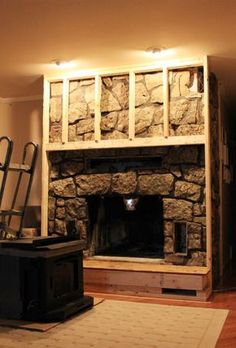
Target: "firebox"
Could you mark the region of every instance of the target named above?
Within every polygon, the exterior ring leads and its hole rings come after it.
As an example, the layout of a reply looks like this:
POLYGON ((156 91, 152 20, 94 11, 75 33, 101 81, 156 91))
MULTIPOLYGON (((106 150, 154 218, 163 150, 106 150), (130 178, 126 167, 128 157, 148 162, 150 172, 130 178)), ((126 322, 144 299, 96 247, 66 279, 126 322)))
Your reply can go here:
POLYGON ((89 228, 90 250, 90 255, 116 256, 150 258, 163 258, 163 247, 164 243, 163 228, 163 206, 162 199, 157 195, 133 195, 125 196, 119 195, 103 196, 93 195, 87 197, 89 216, 89 228))

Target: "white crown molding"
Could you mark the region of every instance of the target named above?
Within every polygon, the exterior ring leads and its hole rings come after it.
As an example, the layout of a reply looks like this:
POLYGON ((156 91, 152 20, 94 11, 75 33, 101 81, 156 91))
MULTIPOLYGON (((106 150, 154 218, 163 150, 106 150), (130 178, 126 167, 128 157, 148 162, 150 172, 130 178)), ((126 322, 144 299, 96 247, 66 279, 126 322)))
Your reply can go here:
POLYGON ((43 100, 43 95, 36 95, 32 96, 22 97, 18 97, 2 98, 0 96, 0 102, 6 104, 21 102, 26 102, 30 101, 43 100))

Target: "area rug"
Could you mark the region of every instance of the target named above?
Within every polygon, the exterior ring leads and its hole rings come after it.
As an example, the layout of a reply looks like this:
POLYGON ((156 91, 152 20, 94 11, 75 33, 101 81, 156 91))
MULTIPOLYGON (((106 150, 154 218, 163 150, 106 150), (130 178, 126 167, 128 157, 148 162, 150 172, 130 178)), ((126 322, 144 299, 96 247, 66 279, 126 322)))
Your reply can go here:
MULTIPOLYGON (((22 320, 4 319, 0 318, 0 326, 10 327, 13 328, 30 330, 34 331, 45 332, 53 328, 61 323, 62 322, 52 322, 46 323, 38 322, 26 321, 22 320)), ((105 300, 102 298, 95 297, 94 300, 94 307, 105 300)))
POLYGON ((177 347, 186 348, 214 348, 228 313, 228 310, 175 306, 153 304, 149 304, 109 300, 105 300, 101 304, 85 314, 74 319, 61 327, 61 334, 65 338, 73 337, 79 344, 79 348, 91 347, 114 348, 173 348, 177 347))
POLYGON ((90 310, 73 317, 45 332, 41 332, 26 330, 21 330, 14 328, 0 327, 0 348, 23 348, 27 347, 36 348, 46 348, 44 347, 56 348, 137 348, 214 348, 228 313, 227 310, 203 308, 198 308, 152 304, 130 302, 110 300, 104 300, 90 310))

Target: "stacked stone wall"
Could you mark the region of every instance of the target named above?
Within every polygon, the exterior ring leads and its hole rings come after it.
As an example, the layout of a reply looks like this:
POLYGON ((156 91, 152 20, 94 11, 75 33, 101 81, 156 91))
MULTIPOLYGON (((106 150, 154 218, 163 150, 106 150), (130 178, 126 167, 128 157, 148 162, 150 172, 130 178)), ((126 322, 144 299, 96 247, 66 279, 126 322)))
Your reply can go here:
MULTIPOLYGON (((205 265, 206 244, 206 235, 205 182, 204 151, 204 146, 176 146, 171 147, 162 147, 150 149, 143 149, 146 157, 161 157, 161 164, 155 168, 151 166, 131 168, 129 166, 125 167, 125 157, 122 157, 123 150, 115 150, 87 151, 83 153, 79 151, 58 152, 50 154, 51 169, 50 174, 51 181, 49 187, 49 234, 57 234, 62 235, 70 233, 69 229, 73 226, 74 232, 89 243, 90 238, 88 225, 89 219, 86 197, 90 195, 129 195, 158 195, 162 198, 163 204, 164 246, 165 262, 173 264, 205 265), (175 221, 187 222, 187 254, 181 255, 175 251, 175 221), (113 166, 105 173, 98 167, 92 167, 88 165, 91 158, 103 158, 111 155, 111 151, 114 158, 119 157, 122 170, 113 166)), ((137 158, 143 150, 131 149, 130 156, 137 158)), ((126 149, 126 157, 130 150, 126 149)))

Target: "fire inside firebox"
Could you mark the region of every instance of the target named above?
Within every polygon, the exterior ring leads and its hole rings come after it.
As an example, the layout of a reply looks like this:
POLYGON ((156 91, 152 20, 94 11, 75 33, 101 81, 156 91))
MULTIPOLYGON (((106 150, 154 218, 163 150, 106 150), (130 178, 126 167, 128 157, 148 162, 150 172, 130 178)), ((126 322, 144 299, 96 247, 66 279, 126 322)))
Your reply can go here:
POLYGON ((152 258, 163 258, 163 247, 164 243, 163 228, 163 210, 162 199, 158 196, 145 195, 147 196, 135 196, 131 197, 121 196, 91 196, 87 197, 89 213, 90 255, 114 256, 152 258))

